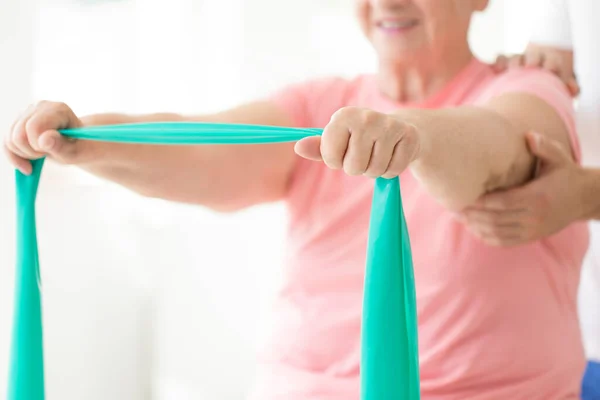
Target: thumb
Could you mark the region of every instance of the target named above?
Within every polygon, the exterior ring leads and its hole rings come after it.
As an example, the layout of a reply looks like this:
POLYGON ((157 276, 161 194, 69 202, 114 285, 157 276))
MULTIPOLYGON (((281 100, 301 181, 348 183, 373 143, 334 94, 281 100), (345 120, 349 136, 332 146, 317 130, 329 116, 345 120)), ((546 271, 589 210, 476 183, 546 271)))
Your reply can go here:
POLYGON ((552 166, 563 165, 572 162, 572 159, 570 155, 559 142, 544 136, 536 132, 528 132, 526 135, 528 144, 532 153, 548 166, 552 166))
POLYGON ((41 150, 57 161, 64 164, 75 164, 80 155, 80 142, 62 135, 57 130, 48 130, 41 134, 38 140, 39 146, 41 150))
POLYGON ((321 136, 312 136, 303 139, 297 142, 295 146, 295 152, 300 156, 309 160, 314 161, 322 161, 322 157, 320 149, 321 141, 321 136))

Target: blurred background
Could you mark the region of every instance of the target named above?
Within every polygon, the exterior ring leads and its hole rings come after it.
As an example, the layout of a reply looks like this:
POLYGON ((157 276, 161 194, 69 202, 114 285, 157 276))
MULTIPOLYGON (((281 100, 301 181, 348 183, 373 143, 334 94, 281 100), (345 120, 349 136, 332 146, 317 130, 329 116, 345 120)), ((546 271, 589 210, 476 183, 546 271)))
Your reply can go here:
MULTIPOLYGON (((43 281, 47 392, 48 400, 166 399, 241 399, 248 390, 253 378, 253 358, 262 326, 267 322, 266 307, 277 283, 286 218, 282 205, 258 207, 233 215, 217 215, 200 208, 142 198, 127 191, 74 170, 47 164, 38 198, 38 230, 43 281)), ((111 111, 133 113, 163 111, 198 113, 214 111, 270 92, 287 83, 319 75, 335 74, 348 76, 373 70, 373 58, 353 19, 353 0, 169 0, 3 0, 0 4, 0 129, 5 131, 29 103, 43 99, 67 102, 79 115, 111 111)), ((5 393, 12 314, 14 243, 14 207, 13 172, 0 156, 0 393, 5 393)), ((528 38, 527 1, 496 0, 485 14, 477 16, 470 40, 478 57, 491 62, 499 52, 521 52, 528 38)))

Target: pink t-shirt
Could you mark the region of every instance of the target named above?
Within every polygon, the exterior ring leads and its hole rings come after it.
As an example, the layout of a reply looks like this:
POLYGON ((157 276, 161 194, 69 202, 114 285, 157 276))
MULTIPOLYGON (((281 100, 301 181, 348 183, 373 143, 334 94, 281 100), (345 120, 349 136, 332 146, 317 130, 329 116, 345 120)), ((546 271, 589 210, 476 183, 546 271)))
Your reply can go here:
MULTIPOLYGON (((473 236, 427 193, 407 171, 401 177, 403 201, 414 257, 419 326, 421 388, 423 400, 558 400, 577 399, 585 362, 575 307, 581 262, 587 246, 587 228, 582 224, 576 224, 545 240, 514 248, 488 247, 473 236)), ((327 168, 321 163, 299 160, 288 197, 291 219, 285 278, 274 305, 275 324, 259 357, 259 372, 253 400, 353 400, 359 399, 360 330, 365 259, 373 180, 361 177, 351 177, 327 168)), ((509 92, 525 92, 538 96, 555 108, 569 128, 575 156, 579 158, 579 148, 574 128, 572 101, 561 82, 545 71, 519 70, 496 76, 486 64, 474 60, 443 90, 423 104, 399 104, 385 97, 379 92, 373 76, 361 76, 353 80, 323 79, 289 87, 273 98, 292 117, 298 127, 325 127, 334 112, 343 106, 360 106, 386 113, 404 107, 438 108, 484 103, 494 96, 509 92)))

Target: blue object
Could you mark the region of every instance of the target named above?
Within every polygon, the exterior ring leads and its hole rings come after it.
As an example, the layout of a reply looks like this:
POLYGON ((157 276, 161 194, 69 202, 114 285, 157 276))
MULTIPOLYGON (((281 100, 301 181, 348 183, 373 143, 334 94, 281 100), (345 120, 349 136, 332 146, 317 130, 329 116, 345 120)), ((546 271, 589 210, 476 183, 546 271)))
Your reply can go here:
POLYGON ((586 371, 584 375, 582 386, 582 400, 600 400, 600 362, 589 361, 587 365, 586 371))

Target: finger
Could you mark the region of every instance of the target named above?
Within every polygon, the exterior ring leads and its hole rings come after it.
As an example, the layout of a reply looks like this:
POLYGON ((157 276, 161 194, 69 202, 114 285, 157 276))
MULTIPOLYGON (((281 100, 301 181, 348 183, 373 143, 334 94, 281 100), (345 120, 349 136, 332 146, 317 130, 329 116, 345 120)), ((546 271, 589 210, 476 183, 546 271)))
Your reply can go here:
POLYGON ((344 159, 349 145, 350 133, 346 125, 338 123, 330 123, 323 132, 321 140, 320 151, 323 160, 328 167, 332 169, 339 169, 343 168, 344 159))
POLYGON ((500 231, 494 232, 490 232, 483 230, 478 226, 470 226, 469 231, 475 236, 481 240, 486 244, 490 246, 499 247, 513 246, 525 243, 527 240, 522 237, 520 232, 513 232, 509 230, 500 231))
POLYGON ((504 72, 508 67, 508 59, 505 55, 501 55, 499 56, 498 56, 495 62, 492 66, 495 72, 504 72))
POLYGON ((574 95, 574 93, 572 93, 573 88, 572 90, 571 83, 572 85, 573 75, 568 69, 564 68, 559 72, 559 77, 563 83, 567 86, 567 90, 568 89, 570 94, 574 95))
POLYGON ((516 224, 492 225, 485 223, 481 223, 479 224, 474 224, 477 228, 483 235, 496 237, 498 238, 519 237, 525 235, 525 230, 522 225, 516 224))
POLYGON ((373 149, 375 143, 371 137, 364 132, 358 131, 353 131, 350 137, 346 154, 343 160, 343 167, 345 172, 349 175, 353 176, 360 175, 365 173, 372 157, 373 149))
POLYGON ((29 138, 27 132, 26 127, 30 118, 34 115, 35 109, 33 108, 26 112, 20 120, 16 122, 11 133, 11 137, 10 140, 14 146, 18 150, 18 154, 26 158, 31 159, 37 159, 43 157, 43 154, 35 151, 29 142, 29 138))
POLYGON ((16 154, 10 150, 7 146, 3 146, 4 152, 5 152, 10 163, 18 170, 25 175, 30 175, 32 171, 32 167, 31 162, 27 159, 21 157, 16 154))
POLYGON ((5 147, 11 152, 22 158, 27 159, 29 159, 26 154, 20 151, 11 140, 7 140, 5 143, 5 147))
POLYGON ((521 236, 525 235, 525 228, 521 225, 517 223, 496 224, 490 223, 486 221, 477 221, 472 219, 468 219, 467 225, 472 229, 482 234, 489 236, 501 237, 514 236, 521 236))
POLYGON ((562 82, 566 85, 569 90, 569 92, 573 95, 571 86, 574 79, 573 73, 571 69, 564 65, 561 65, 561 67, 558 73, 558 75, 562 82))
POLYGON ((396 142, 391 140, 379 140, 374 143, 371 159, 367 168, 365 175, 371 178, 376 178, 382 176, 388 169, 391 162, 396 142))
POLYGON ((57 103, 41 102, 37 109, 37 111, 33 113, 26 123, 26 130, 29 140, 31 146, 36 150, 40 149, 38 141, 39 137, 46 131, 55 130, 69 127, 71 125, 71 120, 76 120, 76 118, 70 109, 65 105, 61 103, 57 103))
POLYGON ((529 147, 532 153, 538 157, 548 166, 559 166, 573 162, 571 155, 566 151, 561 143, 557 141, 535 132, 527 132, 526 136, 529 147))
POLYGON ((525 244, 529 241, 525 239, 520 237, 501 237, 503 238, 492 236, 488 236, 484 235, 481 239, 486 245, 493 247, 513 247, 525 244))
POLYGON ((541 67, 543 64, 543 57, 542 53, 532 50, 530 50, 525 53, 524 60, 524 64, 529 67, 541 67))
POLYGON ((294 148, 296 153, 300 156, 306 159, 313 161, 322 161, 323 159, 321 155, 321 136, 311 136, 313 137, 308 137, 301 140, 296 143, 294 148))
POLYGON ((402 136, 399 142, 395 145, 391 161, 386 172, 382 176, 387 179, 390 179, 403 173, 408 166, 414 159, 418 150, 418 136, 416 128, 412 125, 406 125, 402 136))
POLYGON ((555 57, 544 57, 542 67, 560 77, 562 68, 561 69, 561 64, 559 60, 555 57))
POLYGON ((579 95, 581 90, 576 78, 573 76, 568 80, 567 85, 571 94, 571 95, 575 97, 579 95))
POLYGON ((510 210, 515 211, 519 211, 526 210, 528 207, 526 186, 500 191, 490 193, 482 196, 474 206, 474 208, 504 211, 510 210))
POLYGON ((516 55, 509 58, 508 65, 509 69, 518 68, 523 66, 524 64, 524 57, 521 55, 516 55))
POLYGON ((83 154, 84 152, 89 160, 92 156, 91 147, 86 150, 88 151, 82 151, 86 141, 73 140, 62 135, 57 130, 48 130, 40 135, 39 140, 39 145, 42 151, 43 151, 52 157, 57 162, 65 164, 72 164, 85 161, 83 154))
POLYGON ((469 209, 463 212, 463 214, 469 223, 477 223, 483 225, 507 227, 521 227, 525 225, 528 212, 527 210, 510 210, 506 211, 488 210, 469 209))

